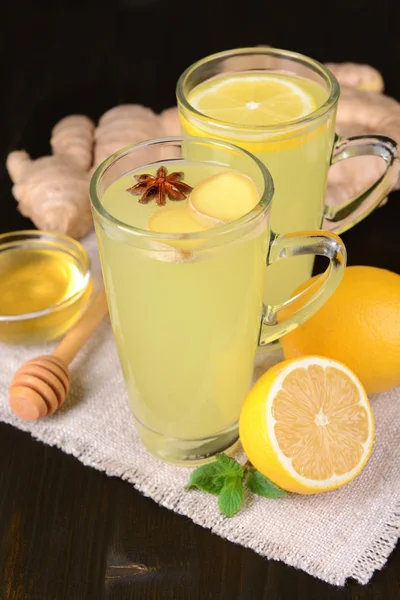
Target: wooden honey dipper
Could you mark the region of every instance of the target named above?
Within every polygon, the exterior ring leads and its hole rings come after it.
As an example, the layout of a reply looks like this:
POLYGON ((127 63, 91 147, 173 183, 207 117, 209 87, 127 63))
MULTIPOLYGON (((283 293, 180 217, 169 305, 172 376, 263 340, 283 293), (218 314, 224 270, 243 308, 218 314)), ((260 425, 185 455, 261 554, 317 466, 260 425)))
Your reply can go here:
POLYGON ((68 366, 88 339, 106 316, 108 309, 105 292, 103 288, 96 296, 80 319, 66 335, 51 355, 40 356, 28 361, 17 370, 10 385, 9 404, 13 412, 19 417, 25 420, 35 420, 53 414, 64 402, 70 390, 70 377, 68 366))

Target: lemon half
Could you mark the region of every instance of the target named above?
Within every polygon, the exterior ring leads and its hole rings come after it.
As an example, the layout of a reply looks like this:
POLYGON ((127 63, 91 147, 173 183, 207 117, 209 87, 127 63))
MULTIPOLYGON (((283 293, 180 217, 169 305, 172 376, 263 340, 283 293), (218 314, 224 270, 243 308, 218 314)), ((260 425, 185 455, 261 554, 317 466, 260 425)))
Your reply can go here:
POLYGON ((337 488, 354 479, 364 467, 372 450, 374 435, 374 421, 367 395, 357 377, 343 364, 323 357, 309 356, 279 363, 264 374, 250 391, 243 405, 239 423, 240 438, 244 449, 251 463, 262 473, 277 485, 285 490, 305 494, 319 493, 337 488))

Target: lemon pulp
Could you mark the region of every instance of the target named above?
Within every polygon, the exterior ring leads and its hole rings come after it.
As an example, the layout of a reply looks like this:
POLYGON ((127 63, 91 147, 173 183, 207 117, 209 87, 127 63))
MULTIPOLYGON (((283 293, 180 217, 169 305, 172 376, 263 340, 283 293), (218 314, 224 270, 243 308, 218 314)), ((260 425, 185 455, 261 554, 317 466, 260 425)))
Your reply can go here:
POLYGON ((284 456, 291 459, 291 465, 295 472, 309 480, 327 480, 335 476, 341 476, 353 470, 359 463, 364 453, 364 444, 368 441, 369 433, 368 412, 360 400, 360 393, 355 383, 347 374, 336 367, 318 364, 310 364, 305 367, 300 367, 290 372, 282 383, 282 387, 275 397, 272 409, 272 416, 275 421, 274 432, 277 443, 284 456))

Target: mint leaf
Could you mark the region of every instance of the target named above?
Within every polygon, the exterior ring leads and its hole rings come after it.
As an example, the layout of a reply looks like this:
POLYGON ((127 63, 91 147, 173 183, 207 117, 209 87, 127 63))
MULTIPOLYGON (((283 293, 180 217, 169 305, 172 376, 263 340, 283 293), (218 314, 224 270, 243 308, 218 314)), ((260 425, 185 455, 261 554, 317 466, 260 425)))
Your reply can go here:
POLYGON ((240 510, 243 500, 244 490, 242 476, 238 475, 226 477, 225 482, 218 496, 218 505, 221 512, 227 517, 231 517, 240 510))
POLYGON ((251 467, 247 472, 245 480, 246 486, 254 493, 267 498, 274 498, 283 497, 287 496, 287 492, 283 490, 277 486, 257 470, 255 468, 251 467))
POLYGON ((215 477, 219 474, 219 468, 216 462, 212 463, 203 465, 193 471, 190 476, 189 483, 185 487, 185 489, 189 489, 195 487, 203 490, 214 495, 218 495, 222 489, 225 480, 221 480, 215 477))
POLYGON ((231 475, 238 475, 243 476, 244 470, 242 466, 235 460, 224 454, 218 454, 216 457, 216 464, 217 464, 221 474, 228 476, 231 475))

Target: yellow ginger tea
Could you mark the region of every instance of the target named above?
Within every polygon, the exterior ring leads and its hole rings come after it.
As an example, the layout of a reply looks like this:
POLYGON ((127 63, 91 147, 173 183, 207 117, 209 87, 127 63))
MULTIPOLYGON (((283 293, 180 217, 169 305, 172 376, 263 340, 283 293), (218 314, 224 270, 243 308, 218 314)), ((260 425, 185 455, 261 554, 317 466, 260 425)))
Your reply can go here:
MULTIPOLYGON (((306 117, 323 105, 329 93, 320 85, 313 81, 287 73, 260 70, 219 74, 199 84, 188 93, 187 100, 204 117, 199 119, 196 113, 180 107, 182 134, 218 139, 240 146, 259 158, 268 168, 274 181, 275 190, 271 216, 271 231, 278 233, 320 229, 323 220, 324 200, 327 177, 334 137, 334 111, 316 121, 307 122, 306 117)), ((269 266, 266 271, 264 300, 266 304, 274 304, 287 300, 298 286, 311 276, 314 255, 291 258, 269 266)), ((193 161, 200 158, 194 148, 190 157, 193 161)))
MULTIPOLYGON (((207 204, 210 181, 216 176, 223 175, 221 196, 236 188, 244 180, 226 178, 226 167, 183 160, 165 161, 168 172, 183 172, 185 182, 192 187, 197 209, 190 210, 190 195, 178 202, 167 198, 165 206, 159 206, 154 198, 144 205, 139 202, 140 197, 126 191, 136 183, 134 176, 157 173, 154 164, 142 167, 117 179, 106 188, 101 199, 102 205, 110 215, 128 226, 153 231, 151 241, 141 245, 140 240, 123 238, 116 232, 96 224, 104 277, 107 286, 111 318, 122 367, 139 433, 145 446, 157 456, 177 463, 209 455, 228 447, 237 440, 237 422, 243 400, 251 385, 254 359, 260 326, 265 261, 268 243, 265 220, 245 235, 234 234, 222 244, 207 238, 207 231, 220 226, 224 213, 220 211, 216 223, 211 214, 199 219, 196 210, 207 204), (167 242, 157 239, 157 232, 178 234, 177 239, 167 242), (185 233, 202 233, 199 239, 185 239, 185 233)), ((259 201, 259 194, 249 177, 253 195, 246 210, 259 201)), ((237 177, 246 177, 236 172, 237 177)))

